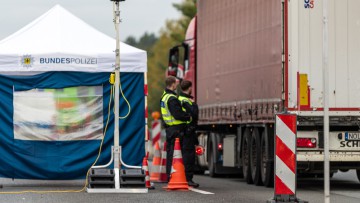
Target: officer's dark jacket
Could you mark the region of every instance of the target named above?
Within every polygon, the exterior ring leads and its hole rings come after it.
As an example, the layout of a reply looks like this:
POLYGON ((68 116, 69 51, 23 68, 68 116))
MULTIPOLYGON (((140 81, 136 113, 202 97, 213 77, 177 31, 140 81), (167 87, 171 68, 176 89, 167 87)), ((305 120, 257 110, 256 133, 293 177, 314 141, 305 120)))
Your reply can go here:
MULTIPOLYGON (((192 122, 190 123, 196 126, 197 124, 198 118, 198 114, 199 110, 198 109, 198 105, 194 102, 193 101, 191 106, 189 103, 185 102, 182 104, 182 108, 183 106, 188 114, 189 112, 192 118, 192 122)), ((180 95, 181 96, 191 99, 193 99, 194 98, 190 95, 183 92, 181 92, 180 95)))
MULTIPOLYGON (((185 121, 190 121, 191 117, 191 114, 183 111, 182 108, 180 101, 177 98, 177 94, 173 91, 166 88, 165 91, 168 94, 172 94, 176 96, 174 97, 170 97, 168 101, 168 107, 171 114, 176 120, 185 121)), ((161 103, 161 100, 160 101, 161 103)))

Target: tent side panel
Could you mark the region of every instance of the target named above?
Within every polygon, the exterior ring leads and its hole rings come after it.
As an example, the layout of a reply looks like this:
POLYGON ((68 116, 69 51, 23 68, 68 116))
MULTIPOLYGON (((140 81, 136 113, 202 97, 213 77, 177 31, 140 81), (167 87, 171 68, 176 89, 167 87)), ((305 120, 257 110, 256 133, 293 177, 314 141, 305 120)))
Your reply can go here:
MULTIPOLYGON (((0 135, 1 139, 0 146, 0 163, 0 176, 8 178, 29 179, 42 179, 63 180, 84 178, 88 169, 97 157, 100 144, 100 139, 87 140, 53 141, 23 140, 15 139, 14 134, 13 115, 14 111, 13 102, 13 93, 15 89, 18 91, 39 88, 62 88, 78 86, 103 86, 103 124, 105 129, 108 114, 110 94, 109 73, 60 72, 49 72, 31 76, 10 76, 0 75, 0 135)), ((120 120, 120 142, 123 148, 123 159, 127 164, 134 165, 141 165, 142 159, 144 155, 144 137, 145 129, 143 121, 145 101, 144 96, 144 73, 122 73, 121 78, 122 86, 124 93, 131 105, 131 112, 127 118, 120 120)), ((104 164, 108 162, 110 158, 110 151, 113 143, 114 117, 111 109, 111 113, 100 158, 97 164, 104 164)), ((120 98, 120 116, 127 114, 129 108, 123 98, 120 98)), ((112 109, 113 105, 112 103, 109 108, 112 109)))

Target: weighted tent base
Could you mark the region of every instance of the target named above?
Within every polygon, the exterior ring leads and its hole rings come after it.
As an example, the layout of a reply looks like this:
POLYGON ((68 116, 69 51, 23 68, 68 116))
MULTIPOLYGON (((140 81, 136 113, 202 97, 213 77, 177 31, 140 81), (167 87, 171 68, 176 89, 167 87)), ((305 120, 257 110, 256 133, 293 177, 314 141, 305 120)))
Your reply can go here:
POLYGON ((103 188, 87 188, 86 191, 88 193, 148 193, 148 189, 146 188, 122 188, 118 189, 108 188, 101 189, 103 188))
POLYGON ((116 169, 98 168, 92 168, 89 175, 88 180, 88 185, 87 190, 86 188, 87 193, 148 193, 148 190, 145 185, 145 172, 141 169, 122 169, 120 172, 120 178, 116 178, 116 169), (120 184, 120 188, 116 188, 116 181, 120 181, 117 183, 120 184))

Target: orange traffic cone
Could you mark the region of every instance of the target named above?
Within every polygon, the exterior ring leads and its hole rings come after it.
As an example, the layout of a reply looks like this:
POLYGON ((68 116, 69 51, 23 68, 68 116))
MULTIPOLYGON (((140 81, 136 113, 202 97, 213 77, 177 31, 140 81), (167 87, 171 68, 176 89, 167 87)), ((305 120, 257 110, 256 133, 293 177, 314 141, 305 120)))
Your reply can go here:
POLYGON ((167 155, 166 148, 167 142, 164 142, 164 144, 161 156, 162 160, 161 158, 160 173, 159 182, 168 182, 168 180, 166 170, 166 162, 167 158, 166 160, 167 155))
POLYGON ((155 189, 153 185, 152 187, 150 180, 148 166, 148 162, 147 157, 146 155, 143 159, 143 163, 142 168, 145 172, 145 184, 146 188, 151 189, 155 189))
POLYGON ((181 190, 188 190, 189 188, 187 180, 186 182, 185 170, 182 158, 182 154, 181 151, 179 138, 176 138, 175 143, 173 156, 172 167, 171 171, 170 180, 167 187, 163 187, 166 189, 171 190, 183 189, 181 190))
POLYGON ((150 180, 155 182, 159 181, 160 173, 160 161, 161 163, 160 150, 159 143, 157 142, 156 141, 154 155, 152 165, 150 172, 150 180))

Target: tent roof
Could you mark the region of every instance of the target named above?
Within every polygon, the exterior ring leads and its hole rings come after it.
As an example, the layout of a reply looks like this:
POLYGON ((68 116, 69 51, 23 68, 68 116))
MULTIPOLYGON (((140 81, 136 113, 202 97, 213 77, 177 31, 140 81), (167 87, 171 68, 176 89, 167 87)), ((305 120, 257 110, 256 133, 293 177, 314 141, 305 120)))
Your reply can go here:
MULTIPOLYGON (((15 33, 0 41, 0 71, 59 71, 63 70, 76 71, 80 70, 89 72, 108 71, 114 71, 112 66, 115 62, 115 54, 116 40, 97 30, 86 23, 59 5, 57 5, 15 33), (27 61, 23 60, 30 59, 27 61)), ((121 62, 121 71, 134 72, 146 72, 146 52, 121 42, 120 44, 121 62)))

